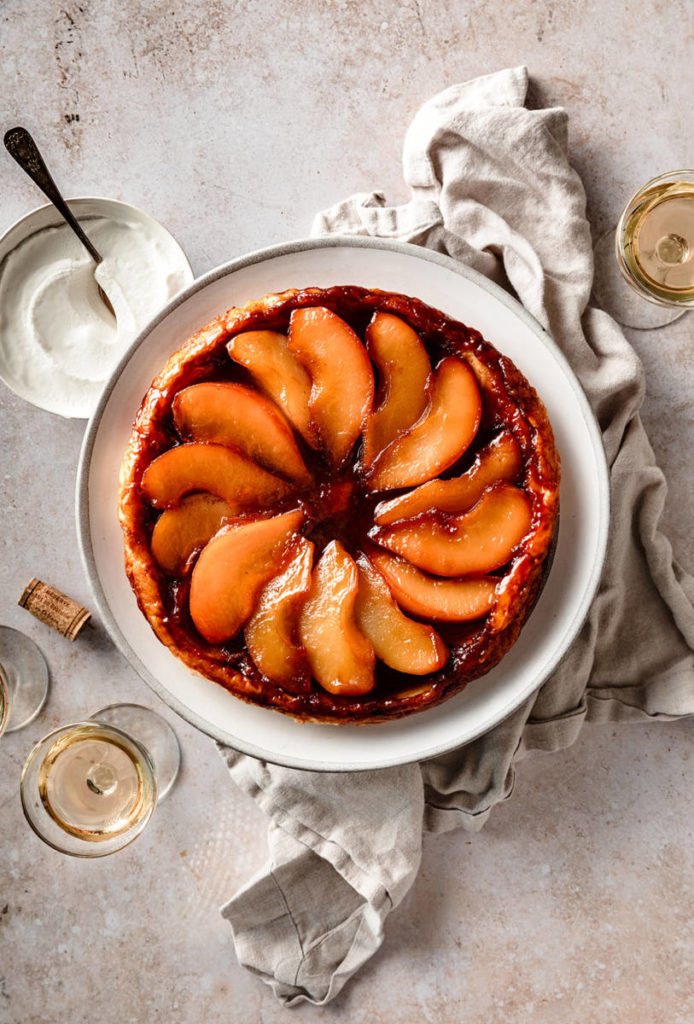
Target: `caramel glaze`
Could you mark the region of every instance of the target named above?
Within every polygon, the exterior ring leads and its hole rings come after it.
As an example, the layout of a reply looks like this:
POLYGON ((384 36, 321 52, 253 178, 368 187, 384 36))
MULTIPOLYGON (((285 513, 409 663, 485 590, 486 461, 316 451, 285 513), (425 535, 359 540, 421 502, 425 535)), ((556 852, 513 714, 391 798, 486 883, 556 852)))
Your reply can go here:
MULTIPOLYGON (((122 467, 119 515, 124 534, 126 569, 141 608, 160 640, 193 670, 224 685, 242 699, 273 708, 302 719, 353 723, 382 721, 433 706, 493 668, 515 642, 544 584, 558 521, 560 464, 546 412, 536 393, 516 367, 475 331, 413 297, 344 285, 323 290, 312 288, 284 292, 228 311, 195 334, 172 356, 147 393, 135 422, 122 467), (151 533, 158 514, 143 499, 139 485, 144 471, 154 457, 183 440, 176 432, 170 407, 181 388, 206 380, 250 381, 247 372, 227 355, 226 341, 241 331, 268 329, 286 332, 294 308, 324 305, 348 322, 361 338, 374 311, 388 311, 402 318, 419 334, 435 367, 443 356, 454 355, 467 361, 475 373, 482 394, 483 418, 477 437, 464 456, 441 476, 457 476, 470 466, 480 448, 503 429, 511 430, 520 446, 523 466, 516 484, 524 489, 532 505, 532 528, 509 563, 495 573, 500 579, 494 606, 488 615, 474 623, 432 623, 450 648, 450 659, 443 669, 425 678, 403 675, 377 661, 376 688, 360 698, 341 698, 325 692, 314 681, 308 693, 290 694, 260 675, 245 648, 242 631, 232 642, 219 646, 209 645, 198 635, 187 611, 189 577, 172 579, 160 570, 150 554, 151 533)), ((370 546, 366 533, 373 524, 373 509, 384 494, 371 494, 362 484, 359 460, 360 441, 338 475, 330 475, 322 457, 296 438, 317 483, 314 490, 276 505, 275 513, 300 504, 308 515, 305 533, 316 545, 315 559, 328 541, 339 538, 353 557, 370 546)), ((403 491, 388 491, 389 498, 403 491)))

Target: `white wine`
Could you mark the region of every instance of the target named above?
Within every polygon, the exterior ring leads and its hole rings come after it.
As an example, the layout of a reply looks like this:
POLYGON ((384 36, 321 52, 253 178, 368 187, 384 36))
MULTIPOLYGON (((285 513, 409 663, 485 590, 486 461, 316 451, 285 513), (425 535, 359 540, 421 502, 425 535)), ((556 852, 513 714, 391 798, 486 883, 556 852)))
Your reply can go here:
POLYGON ((621 218, 617 239, 617 252, 621 267, 630 283, 658 302, 674 305, 694 304, 694 180, 677 180, 676 175, 667 175, 664 179, 655 179, 632 199, 621 218))
POLYGON ((41 763, 38 776, 38 790, 43 806, 57 825, 71 835, 90 842, 98 842, 110 839, 135 828, 150 814, 155 798, 151 775, 140 750, 124 734, 95 722, 80 724, 62 734, 47 751, 41 763))
POLYGON ((20 796, 26 820, 39 838, 58 851, 77 857, 102 857, 120 850, 137 838, 148 823, 158 798, 167 792, 176 777, 180 761, 180 751, 175 733, 165 719, 150 709, 134 704, 114 704, 102 709, 89 720, 59 727, 36 743, 25 760, 20 779, 20 796))

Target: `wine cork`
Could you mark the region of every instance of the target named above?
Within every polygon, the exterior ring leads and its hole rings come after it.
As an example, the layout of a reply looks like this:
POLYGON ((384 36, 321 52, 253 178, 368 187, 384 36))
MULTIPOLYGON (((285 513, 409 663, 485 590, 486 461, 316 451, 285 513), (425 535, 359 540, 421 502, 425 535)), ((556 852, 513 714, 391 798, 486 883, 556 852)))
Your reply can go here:
POLYGON ((38 619, 57 631, 73 642, 81 630, 92 614, 77 602, 52 586, 34 578, 29 583, 20 597, 18 604, 26 609, 38 619))

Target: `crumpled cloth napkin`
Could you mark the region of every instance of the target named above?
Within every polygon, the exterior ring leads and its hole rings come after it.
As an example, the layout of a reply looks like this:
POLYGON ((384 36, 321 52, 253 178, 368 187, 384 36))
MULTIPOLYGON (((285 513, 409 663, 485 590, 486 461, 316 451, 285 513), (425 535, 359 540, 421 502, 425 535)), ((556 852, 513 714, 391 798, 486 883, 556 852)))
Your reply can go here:
POLYGON ((231 924, 239 961, 266 981, 283 1004, 328 1002, 380 945, 387 916, 409 890, 420 864, 422 830, 480 829, 494 805, 511 794, 516 761, 529 750, 557 750, 574 742, 584 722, 668 719, 694 713, 694 580, 673 559, 670 543, 658 528, 667 489, 638 414, 644 391, 643 368, 621 331, 606 313, 587 306, 592 282, 592 249, 582 184, 567 159, 567 114, 561 109, 526 110, 527 70, 521 66, 447 88, 421 107, 408 130, 404 146, 404 177, 412 192, 411 202, 393 209, 380 193, 355 195, 315 218, 314 234, 358 234, 394 238, 431 247, 506 283, 560 346, 582 383, 601 427, 611 476, 612 532, 602 582, 582 631, 551 678, 506 721, 469 745, 426 763, 353 775, 312 773, 273 766, 223 748, 233 780, 255 799, 269 817, 269 862, 221 911, 231 924))

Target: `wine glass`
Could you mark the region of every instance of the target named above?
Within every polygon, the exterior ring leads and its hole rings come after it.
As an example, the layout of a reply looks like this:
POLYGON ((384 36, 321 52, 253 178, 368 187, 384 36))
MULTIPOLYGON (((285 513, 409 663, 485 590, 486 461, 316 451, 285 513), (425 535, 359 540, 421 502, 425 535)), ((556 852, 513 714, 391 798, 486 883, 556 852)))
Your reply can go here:
POLYGON ((616 228, 602 235, 594 249, 595 270, 593 292, 600 305, 622 325, 643 330, 657 329, 678 319, 694 306, 694 170, 677 170, 651 179, 627 202, 616 228))
POLYGON ((180 763, 180 750, 176 736, 168 722, 151 709, 135 704, 113 704, 96 713, 90 719, 58 728, 37 743, 26 760, 20 780, 21 801, 28 823, 42 840, 58 851, 80 857, 100 857, 124 848, 140 834, 149 821, 157 802, 168 793, 177 775, 180 763))
POLYGON ((9 710, 6 679, 2 668, 0 665, 0 737, 5 730, 7 723, 9 710))
POLYGON ((46 662, 38 646, 25 634, 8 626, 0 625, 0 735, 4 730, 9 733, 25 727, 37 716, 45 702, 48 690, 48 670, 46 662))

